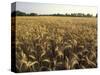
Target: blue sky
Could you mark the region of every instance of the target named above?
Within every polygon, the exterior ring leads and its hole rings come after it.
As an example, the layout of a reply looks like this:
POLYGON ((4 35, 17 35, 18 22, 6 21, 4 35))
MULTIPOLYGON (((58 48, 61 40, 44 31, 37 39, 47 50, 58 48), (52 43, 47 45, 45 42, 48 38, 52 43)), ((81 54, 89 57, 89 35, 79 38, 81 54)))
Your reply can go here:
POLYGON ((16 10, 18 10, 28 13, 32 13, 32 12, 40 14, 51 14, 58 13, 62 14, 69 13, 85 13, 85 14, 89 13, 93 15, 95 15, 97 12, 97 8, 95 7, 90 6, 92 7, 89 6, 88 7, 86 6, 77 6, 73 5, 75 6, 63 4, 55 4, 41 3, 37 3, 23 2, 17 2, 16 5, 16 10))

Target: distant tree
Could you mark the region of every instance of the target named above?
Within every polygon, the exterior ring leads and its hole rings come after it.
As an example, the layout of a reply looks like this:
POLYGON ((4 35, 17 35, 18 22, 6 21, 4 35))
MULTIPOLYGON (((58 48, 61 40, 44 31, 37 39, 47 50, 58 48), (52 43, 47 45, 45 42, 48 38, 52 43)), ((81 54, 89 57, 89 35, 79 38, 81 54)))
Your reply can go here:
POLYGON ((77 17, 92 17, 94 15, 89 14, 79 13, 75 13, 67 14, 66 12, 65 16, 77 17))
POLYGON ((70 14, 66 13, 65 16, 70 16, 70 14))
POLYGON ((24 12, 18 11, 14 11, 14 13, 13 11, 11 15, 14 16, 26 16, 26 13, 24 12))
POLYGON ((24 12, 19 11, 16 11, 12 12, 11 16, 37 16, 39 14, 35 13, 30 13, 28 14, 24 12))
POLYGON ((87 16, 87 17, 91 17, 94 16, 88 13, 87 16))
POLYGON ((31 13, 28 15, 33 16, 37 16, 39 14, 35 13, 31 13))
POLYGON ((72 18, 73 17, 77 16, 77 14, 75 13, 71 13, 72 18))
POLYGON ((16 16, 26 16, 26 13, 25 12, 17 11, 16 12, 16 16))
POLYGON ((63 14, 58 13, 56 14, 49 14, 49 16, 66 16, 63 14))

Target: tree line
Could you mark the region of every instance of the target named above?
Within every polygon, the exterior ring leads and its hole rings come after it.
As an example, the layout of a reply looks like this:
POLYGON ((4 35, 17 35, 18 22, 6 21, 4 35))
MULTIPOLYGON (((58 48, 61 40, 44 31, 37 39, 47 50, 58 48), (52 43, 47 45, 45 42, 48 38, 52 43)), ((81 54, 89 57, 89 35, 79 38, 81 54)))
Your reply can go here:
MULTIPOLYGON (((40 14, 40 15, 36 13, 27 13, 19 11, 15 11, 11 13, 11 16, 64 16, 77 17, 93 17, 93 15, 88 13, 89 14, 79 13, 75 13, 67 14, 69 13, 63 14, 58 13, 56 14, 40 14)), ((96 16, 94 17, 97 17, 97 13, 96 16)))

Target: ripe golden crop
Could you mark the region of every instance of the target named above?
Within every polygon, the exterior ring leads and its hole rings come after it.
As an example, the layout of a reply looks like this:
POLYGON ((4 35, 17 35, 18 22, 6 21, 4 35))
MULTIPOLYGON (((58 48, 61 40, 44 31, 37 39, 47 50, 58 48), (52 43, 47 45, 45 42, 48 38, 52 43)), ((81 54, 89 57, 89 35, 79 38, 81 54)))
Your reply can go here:
POLYGON ((92 68, 96 68, 97 66, 97 29, 96 18, 75 17, 67 17, 41 16, 31 17, 27 16, 23 17, 18 17, 17 15, 16 20, 16 67, 18 72, 36 71, 40 71, 59 70, 75 69, 92 68))

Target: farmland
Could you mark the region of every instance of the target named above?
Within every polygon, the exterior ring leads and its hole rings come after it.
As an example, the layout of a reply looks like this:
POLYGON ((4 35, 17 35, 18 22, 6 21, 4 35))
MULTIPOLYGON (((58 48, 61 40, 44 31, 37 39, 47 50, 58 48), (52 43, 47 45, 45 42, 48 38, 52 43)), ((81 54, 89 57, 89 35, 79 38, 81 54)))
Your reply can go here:
POLYGON ((16 68, 18 72, 38 71, 42 71, 61 70, 78 69, 91 68, 96 68, 97 66, 97 19, 93 17, 69 17, 51 16, 29 16, 17 16, 16 19, 16 68))

